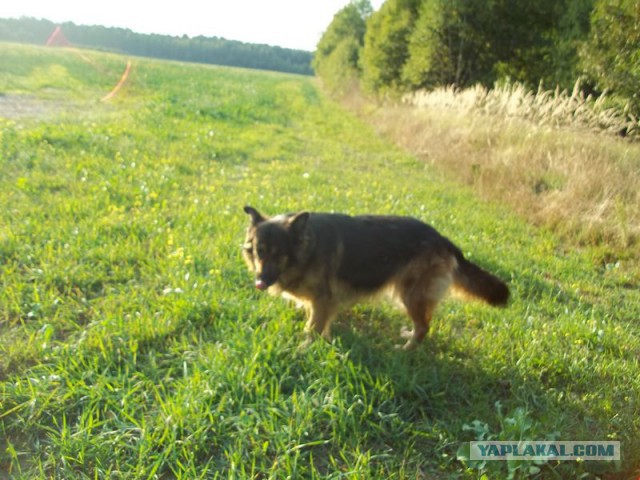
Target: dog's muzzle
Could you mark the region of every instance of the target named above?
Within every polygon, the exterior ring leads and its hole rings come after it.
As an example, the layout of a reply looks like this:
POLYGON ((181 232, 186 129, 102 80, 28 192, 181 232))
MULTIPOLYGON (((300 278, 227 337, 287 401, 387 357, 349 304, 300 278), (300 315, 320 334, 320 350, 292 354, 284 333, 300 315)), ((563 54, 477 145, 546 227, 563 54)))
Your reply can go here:
POLYGON ((256 273, 255 287, 260 290, 265 290, 277 282, 279 274, 277 269, 273 263, 269 262, 270 263, 265 262, 261 266, 256 273))
POLYGON ((263 274, 257 276, 255 282, 255 286, 258 290, 262 290, 262 291, 266 290, 271 286, 276 283, 277 277, 271 278, 273 277, 263 274))

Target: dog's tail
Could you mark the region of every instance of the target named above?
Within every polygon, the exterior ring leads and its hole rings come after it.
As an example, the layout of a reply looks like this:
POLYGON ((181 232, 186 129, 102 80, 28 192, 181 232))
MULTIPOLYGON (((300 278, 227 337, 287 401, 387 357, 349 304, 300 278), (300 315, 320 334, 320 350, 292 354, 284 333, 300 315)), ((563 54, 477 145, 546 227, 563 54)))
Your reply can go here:
POLYGON ((453 287, 464 294, 483 300, 493 306, 506 306, 509 298, 510 293, 506 284, 501 280, 468 260, 459 251, 456 252, 457 268, 454 272, 453 287))

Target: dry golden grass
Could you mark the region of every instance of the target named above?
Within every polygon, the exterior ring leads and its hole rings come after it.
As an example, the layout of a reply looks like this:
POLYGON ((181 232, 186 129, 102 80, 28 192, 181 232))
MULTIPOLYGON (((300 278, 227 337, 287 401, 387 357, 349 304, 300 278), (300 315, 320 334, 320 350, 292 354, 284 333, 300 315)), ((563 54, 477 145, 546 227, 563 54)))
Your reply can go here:
POLYGON ((613 257, 636 257, 640 236, 640 145, 614 135, 596 134, 590 130, 617 132, 624 126, 630 134, 634 131, 631 121, 591 100, 582 98, 574 91, 573 95, 539 92, 533 95, 517 85, 489 92, 479 87, 459 92, 448 88, 415 95, 399 104, 363 109, 362 99, 349 101, 378 131, 455 179, 471 185, 486 199, 508 203, 518 212, 537 224, 551 227, 573 243, 604 246, 606 262, 613 257))
POLYGON ((524 85, 517 83, 504 84, 491 89, 479 85, 462 90, 451 87, 444 87, 429 91, 420 91, 404 96, 402 100, 409 105, 419 107, 445 107, 461 112, 468 113, 472 112, 496 116, 522 119, 540 126, 566 127, 577 130, 585 130, 595 133, 606 133, 616 135, 622 135, 636 139, 640 136, 640 122, 634 116, 611 107, 606 94, 594 99, 591 95, 585 96, 578 80, 571 93, 558 89, 550 91, 539 88, 537 92, 530 91, 524 85))

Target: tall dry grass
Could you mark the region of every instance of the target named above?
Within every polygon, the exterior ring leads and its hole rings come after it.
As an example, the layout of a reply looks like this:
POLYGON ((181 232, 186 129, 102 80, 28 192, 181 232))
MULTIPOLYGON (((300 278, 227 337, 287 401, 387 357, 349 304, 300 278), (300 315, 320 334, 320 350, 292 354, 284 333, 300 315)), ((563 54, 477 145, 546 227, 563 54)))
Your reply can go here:
POLYGON ((637 258, 640 241, 640 144, 601 132, 617 133, 623 129, 630 137, 639 129, 636 121, 605 107, 602 101, 581 97, 576 88, 573 93, 547 92, 528 93, 522 86, 512 85, 493 90, 477 87, 461 91, 448 88, 414 94, 399 104, 363 109, 361 99, 353 104, 378 131, 455 179, 471 185, 486 199, 508 203, 518 212, 535 223, 552 228, 575 244, 591 244, 604 247, 606 262, 615 257, 637 258))
POLYGON ((451 109, 467 113, 472 112, 496 116, 522 119, 539 126, 563 127, 596 133, 605 133, 629 137, 636 140, 640 137, 640 121, 626 111, 612 107, 606 95, 602 95, 596 98, 590 95, 585 95, 578 80, 571 92, 563 91, 558 88, 551 91, 540 88, 535 93, 519 83, 506 83, 491 89, 479 85, 463 90, 452 87, 445 87, 430 91, 420 91, 403 96, 402 101, 408 105, 425 108, 446 106, 451 109))

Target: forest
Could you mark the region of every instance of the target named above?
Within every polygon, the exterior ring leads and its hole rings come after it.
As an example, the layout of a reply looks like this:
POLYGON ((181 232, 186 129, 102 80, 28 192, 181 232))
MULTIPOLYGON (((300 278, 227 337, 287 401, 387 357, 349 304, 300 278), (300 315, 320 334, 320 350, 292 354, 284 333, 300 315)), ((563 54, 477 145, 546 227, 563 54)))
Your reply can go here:
POLYGON ((585 94, 608 93, 619 108, 637 115, 640 110, 640 3, 636 0, 540 0, 533 2, 526 0, 387 0, 375 13, 368 0, 355 0, 337 13, 319 41, 313 63, 315 71, 332 91, 346 90, 356 83, 368 92, 380 95, 453 85, 463 88, 478 84, 490 87, 500 83, 519 82, 531 88, 572 89, 578 81, 585 94))
POLYGON ((60 26, 65 37, 71 45, 132 55, 193 62, 276 71, 308 75, 312 74, 311 64, 312 54, 309 52, 267 45, 253 44, 221 38, 200 36, 191 38, 187 36, 178 37, 165 35, 136 33, 128 29, 77 25, 68 21, 59 25, 48 20, 23 17, 19 19, 0 19, 0 40, 5 41, 44 45, 56 27, 60 26))

